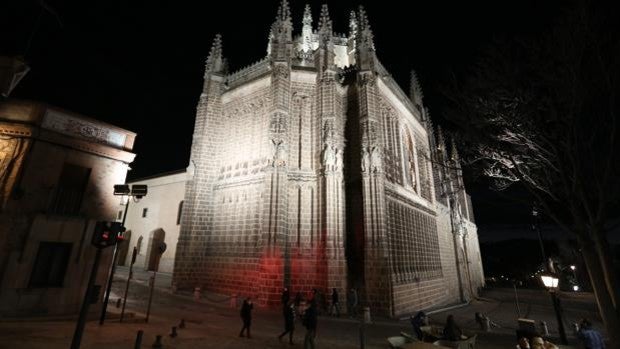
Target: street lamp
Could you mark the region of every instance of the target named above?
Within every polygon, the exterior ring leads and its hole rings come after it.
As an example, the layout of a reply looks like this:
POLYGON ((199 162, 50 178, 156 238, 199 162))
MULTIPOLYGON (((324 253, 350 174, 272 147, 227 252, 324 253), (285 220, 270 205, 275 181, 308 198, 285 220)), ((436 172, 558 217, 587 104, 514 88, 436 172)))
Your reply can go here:
POLYGON ((541 274, 540 277, 545 287, 549 291, 556 316, 560 338, 561 343, 565 345, 568 344, 564 326, 562 318, 562 311, 561 307, 557 293, 559 283, 559 279, 556 275, 552 274, 541 274))
MULTIPOLYGON (((124 227, 128 211, 128 208, 132 198, 140 199, 147 195, 147 185, 136 184, 132 185, 123 184, 114 185, 114 190, 113 194, 116 196, 121 196, 121 203, 124 204, 125 208, 122 221, 120 226, 124 227)), ((118 255, 118 244, 115 244, 113 252, 112 262, 107 283, 102 310, 99 323, 100 325, 104 324, 113 279, 118 255)))

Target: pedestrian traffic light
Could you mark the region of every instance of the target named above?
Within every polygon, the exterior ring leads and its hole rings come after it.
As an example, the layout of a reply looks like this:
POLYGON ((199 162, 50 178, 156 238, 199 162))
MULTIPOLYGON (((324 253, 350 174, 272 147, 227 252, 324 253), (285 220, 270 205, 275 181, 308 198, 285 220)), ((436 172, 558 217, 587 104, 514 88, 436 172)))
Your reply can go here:
POLYGON ((115 245, 116 243, 124 241, 122 235, 125 229, 120 222, 98 221, 95 226, 92 238, 92 243, 95 247, 100 248, 104 248, 115 245))

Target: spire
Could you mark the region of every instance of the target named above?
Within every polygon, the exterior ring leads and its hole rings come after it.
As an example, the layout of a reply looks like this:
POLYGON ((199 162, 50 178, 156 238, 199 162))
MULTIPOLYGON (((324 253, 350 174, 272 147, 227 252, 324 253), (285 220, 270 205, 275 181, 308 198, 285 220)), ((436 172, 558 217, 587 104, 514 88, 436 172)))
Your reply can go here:
POLYGON ((444 152, 446 144, 442 129, 440 125, 437 126, 436 138, 436 142, 437 150, 439 150, 443 156, 444 155, 446 154, 444 152))
POLYGON ((309 4, 306 4, 305 7, 303 16, 302 23, 304 27, 309 26, 311 27, 312 23, 312 17, 311 8, 309 4))
POLYGON ((357 15, 358 24, 359 38, 358 43, 360 46, 374 51, 373 33, 370 26, 369 21, 363 6, 360 6, 358 10, 358 17, 357 15))
POLYGON ((225 71, 225 61, 222 55, 222 41, 221 36, 218 32, 215 37, 212 44, 208 57, 206 61, 206 65, 205 74, 210 73, 220 73, 225 71))
POLYGON ((278 9, 276 20, 282 22, 290 24, 291 22, 291 13, 289 5, 287 0, 282 0, 282 1, 278 9))
POLYGON ((454 137, 451 137, 451 144, 450 159, 458 163, 459 161, 459 156, 456 144, 454 137))
POLYGON ((356 34, 357 36, 358 27, 358 23, 355 11, 351 11, 350 13, 349 26, 349 38, 355 40, 356 34))
POLYGON ((268 52, 272 59, 279 60, 289 60, 292 52, 292 24, 290 7, 287 0, 282 0, 278 8, 276 18, 271 28, 270 34, 270 38, 268 46, 268 52))
POLYGON ((321 12, 319 22, 319 28, 318 26, 319 31, 323 33, 325 35, 330 35, 329 39, 331 39, 332 31, 332 22, 329 16, 328 6, 327 4, 323 4, 321 8, 321 12))
POLYGON ((410 98, 413 103, 421 108, 422 106, 423 93, 416 73, 413 69, 411 72, 410 85, 410 98))
POLYGON ((307 3, 305 7, 302 23, 304 25, 302 26, 301 49, 304 52, 308 52, 312 50, 312 23, 313 19, 312 18, 311 8, 307 3))

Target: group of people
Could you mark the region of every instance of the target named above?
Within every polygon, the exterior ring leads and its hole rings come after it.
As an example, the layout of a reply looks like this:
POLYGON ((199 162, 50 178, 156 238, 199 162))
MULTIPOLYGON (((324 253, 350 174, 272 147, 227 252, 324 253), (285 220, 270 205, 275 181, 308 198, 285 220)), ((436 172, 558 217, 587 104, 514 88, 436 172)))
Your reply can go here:
MULTIPOLYGON (((435 339, 444 339, 450 341, 457 341, 462 340, 467 338, 463 333, 460 327, 456 323, 453 315, 448 315, 443 331, 440 338, 432 338, 435 339)), ((422 327, 428 325, 428 318, 426 314, 422 310, 410 318, 414 334, 417 338, 419 340, 423 341, 425 338, 425 334, 422 330, 422 327)))
MULTIPOLYGON (((295 328, 295 321, 298 315, 302 319, 302 324, 306 329, 306 333, 304 339, 304 348, 315 348, 315 342, 319 311, 319 299, 320 295, 317 289, 312 289, 308 298, 306 307, 302 308, 302 296, 301 292, 297 292, 296 297, 292 300, 288 288, 284 288, 281 295, 281 302, 284 321, 284 331, 277 337, 280 341, 288 335, 290 345, 294 344, 293 339, 295 328)), ((253 304, 251 298, 247 297, 243 302, 240 313, 243 324, 239 337, 244 337, 251 338, 251 329, 253 304)), ((331 303, 329 313, 333 316, 340 317, 340 297, 336 288, 332 288, 331 303)), ((350 316, 355 316, 358 303, 357 292, 353 287, 349 293, 347 299, 347 305, 350 316)))

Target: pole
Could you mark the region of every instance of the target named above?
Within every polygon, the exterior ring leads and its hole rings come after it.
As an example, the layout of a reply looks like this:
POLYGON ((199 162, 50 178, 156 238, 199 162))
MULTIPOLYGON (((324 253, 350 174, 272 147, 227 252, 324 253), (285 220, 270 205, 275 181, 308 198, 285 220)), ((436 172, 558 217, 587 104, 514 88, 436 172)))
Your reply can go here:
POLYGON ((153 276, 151 278, 151 286, 148 304, 147 309, 145 322, 148 323, 150 312, 153 295, 153 293, 155 285, 155 280, 157 271, 156 270, 153 272, 153 276))
POLYGON ((129 272, 126 285, 124 296, 123 304, 120 318, 120 322, 122 322, 124 318, 124 313, 125 311, 129 285, 132 278, 132 273, 133 266, 136 260, 137 253, 137 249, 135 246, 132 253, 132 259, 130 265, 129 272))
POLYGON ((515 295, 516 308, 517 310, 518 318, 521 318, 519 302, 518 297, 516 285, 516 282, 513 282, 513 286, 515 295))
POLYGON ((70 348, 73 349, 80 349, 81 340, 85 325, 86 317, 88 313, 88 310, 92 296, 92 291, 93 287, 96 277, 100 261, 101 254, 102 252, 100 248, 97 247, 94 260, 83 301, 78 320, 70 348))
POLYGON ((563 345, 567 345, 568 343, 565 330, 564 325, 562 318, 562 311, 560 301, 558 297, 557 296, 556 292, 552 291, 550 291, 550 293, 556 316, 560 338, 560 340, 563 345))
POLYGON ((541 232, 539 225, 538 212, 535 206, 532 211, 532 213, 534 220, 534 227, 537 233, 542 257, 544 270, 547 272, 551 272, 548 267, 547 259, 541 232))
MULTIPOLYGON (((103 306, 102 311, 100 318, 99 324, 103 325, 105 321, 106 313, 114 275, 118 256, 118 242, 114 246, 112 261, 112 265, 111 266, 107 283, 103 306)), ((128 209, 131 199, 129 196, 126 204, 123 219, 121 225, 124 227, 127 215, 128 209)))

